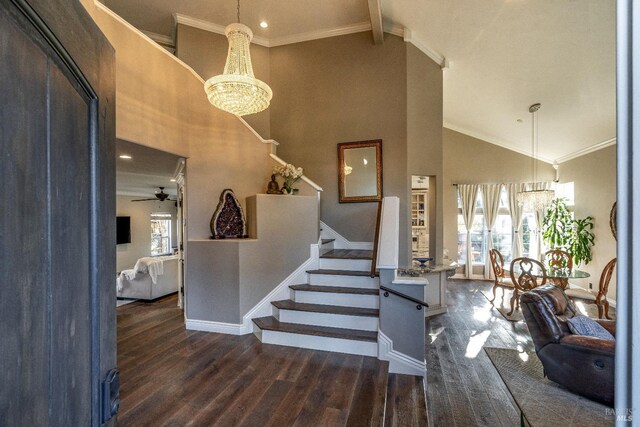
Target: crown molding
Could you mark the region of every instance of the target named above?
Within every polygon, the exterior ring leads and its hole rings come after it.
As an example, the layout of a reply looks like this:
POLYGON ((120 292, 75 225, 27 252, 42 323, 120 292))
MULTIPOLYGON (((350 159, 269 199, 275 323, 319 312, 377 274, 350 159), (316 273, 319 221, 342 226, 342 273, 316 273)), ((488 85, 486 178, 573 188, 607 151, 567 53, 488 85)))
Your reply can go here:
POLYGON ((439 65, 443 69, 449 68, 449 63, 447 59, 441 54, 430 48, 430 47, 413 37, 412 31, 408 28, 404 28, 404 41, 412 44, 439 65))
POLYGON ((617 144, 617 138, 615 137, 610 139, 603 141, 582 149, 561 157, 555 161, 560 164, 568 161, 591 153, 608 147, 617 144))
POLYGON ((172 47, 170 48, 175 48, 175 45, 174 40, 172 37, 161 34, 156 33, 150 31, 142 30, 143 33, 152 40, 157 43, 163 46, 172 47))
MULTIPOLYGON (((533 157, 530 152, 520 149, 514 147, 504 142, 488 136, 482 134, 450 123, 445 121, 443 124, 443 127, 466 135, 500 147, 524 155, 528 157, 533 157)), ((537 155, 536 159, 553 165, 553 160, 537 155)))
MULTIPOLYGON (((515 148, 506 143, 476 132, 450 123, 445 121, 443 127, 472 137, 501 147, 529 157, 532 157, 530 152, 515 148)), ((600 142, 561 157, 554 160, 559 164, 560 164, 568 161, 605 148, 616 144, 617 139, 615 137, 610 139, 600 142)), ((551 164, 555 162, 548 158, 537 155, 536 159, 551 164)))
POLYGON ((288 36, 278 37, 269 41, 269 47, 273 47, 291 44, 308 41, 332 37, 357 33, 371 30, 371 26, 370 22, 363 22, 359 23, 344 26, 321 30, 304 33, 295 34, 288 36))
POLYGON ((384 32, 387 33, 403 38, 405 37, 405 27, 398 25, 385 22, 383 25, 384 32))
MULTIPOLYGON (((177 13, 173 13, 174 25, 174 29, 179 24, 185 25, 218 34, 225 35, 225 26, 220 25, 204 20, 177 13)), ((258 45, 269 47, 269 40, 259 36, 254 36, 251 42, 258 45)))
MULTIPOLYGON (((321 30, 304 33, 300 33, 286 36, 269 39, 258 36, 253 36, 252 43, 266 47, 273 47, 319 39, 362 32, 371 30, 371 25, 368 21, 344 26, 321 30)), ((218 34, 225 35, 225 27, 211 22, 176 13, 173 15, 174 21, 174 26, 180 24, 189 26, 218 34)))

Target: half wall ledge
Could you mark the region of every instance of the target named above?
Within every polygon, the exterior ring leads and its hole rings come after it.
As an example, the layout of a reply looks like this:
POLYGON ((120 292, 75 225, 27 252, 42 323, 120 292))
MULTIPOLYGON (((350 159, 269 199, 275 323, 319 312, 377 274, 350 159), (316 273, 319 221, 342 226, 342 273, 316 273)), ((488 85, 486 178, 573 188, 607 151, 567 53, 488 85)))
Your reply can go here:
POLYGON ((211 321, 237 324, 242 323, 243 317, 286 278, 308 259, 310 245, 317 244, 318 214, 317 197, 257 194, 246 199, 246 214, 249 239, 191 239, 187 241, 186 276, 186 298, 187 318, 196 321, 211 321))

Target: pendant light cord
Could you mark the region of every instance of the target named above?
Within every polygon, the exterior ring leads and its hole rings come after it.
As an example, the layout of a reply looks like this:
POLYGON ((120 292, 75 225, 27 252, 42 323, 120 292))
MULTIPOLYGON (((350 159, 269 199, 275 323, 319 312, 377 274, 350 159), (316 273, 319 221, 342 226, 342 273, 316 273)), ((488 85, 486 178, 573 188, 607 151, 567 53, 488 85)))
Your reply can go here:
POLYGON ((532 159, 532 175, 533 181, 531 185, 531 190, 535 190, 537 179, 537 173, 538 141, 538 119, 537 115, 540 108, 541 104, 537 103, 530 106, 529 109, 530 113, 532 113, 532 130, 531 137, 532 159))
POLYGON ((237 0, 237 23, 240 23, 240 0, 237 0))

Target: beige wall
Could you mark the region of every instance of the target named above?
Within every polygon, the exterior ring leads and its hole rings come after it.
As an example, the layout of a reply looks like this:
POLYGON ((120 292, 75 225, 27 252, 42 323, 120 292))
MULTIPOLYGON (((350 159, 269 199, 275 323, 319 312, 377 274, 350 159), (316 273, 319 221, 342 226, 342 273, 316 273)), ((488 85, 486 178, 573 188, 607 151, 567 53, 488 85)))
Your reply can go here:
MULTIPOLYGON (((561 182, 574 182, 575 200, 574 211, 576 218, 593 217, 594 221, 595 244, 593 248, 593 260, 587 265, 581 265, 578 269, 590 272, 591 278, 574 282, 588 288, 589 282, 593 283, 593 288, 597 289, 601 272, 605 265, 616 256, 616 242, 611 232, 609 224, 609 216, 612 205, 616 200, 616 147, 612 146, 580 157, 561 164, 559 170, 561 182)), ((615 274, 610 284, 608 297, 614 299, 616 295, 616 279, 615 274)))
MULTIPOLYGON (((389 34, 382 46, 371 44, 370 34, 364 32, 345 36, 323 39, 268 49, 252 44, 252 60, 256 76, 270 84, 275 93, 272 105, 266 112, 245 118, 264 138, 271 137, 279 141, 278 156, 305 169, 305 174, 323 187, 321 217, 326 223, 351 241, 372 241, 375 218, 375 203, 339 204, 337 182, 337 142, 383 139, 384 194, 401 196, 402 215, 401 260, 407 264, 410 244, 410 232, 407 207, 410 191, 410 172, 437 176, 436 187, 442 186, 442 75, 440 67, 413 46, 389 34), (411 166, 406 162, 409 149, 413 155, 411 166)), ((224 36, 179 24, 177 31, 177 55, 192 67, 205 79, 222 71, 226 57, 227 42, 224 36)), ((442 252, 442 215, 434 215, 432 240, 436 254, 442 252)), ((442 191, 436 193, 435 205, 442 206, 442 191)))
MULTIPOLYGON (((406 44, 407 48, 407 177, 409 184, 407 199, 410 200, 412 174, 430 176, 429 199, 429 253, 440 264, 443 250, 443 213, 441 208, 443 204, 443 137, 442 133, 443 111, 443 94, 442 71, 440 66, 427 57, 411 44, 406 44)), ((405 231, 407 235, 407 241, 411 242, 410 218, 407 225, 405 231)))
MULTIPOLYGON (((448 249, 450 258, 457 260, 457 190, 453 183, 499 183, 530 182, 532 163, 530 157, 515 152, 452 130, 444 128, 443 134, 444 156, 444 248, 448 249)), ((554 179, 555 172, 550 164, 543 162, 538 162, 538 181, 550 181, 554 179)))
POLYGON ((203 267, 195 270, 193 274, 202 286, 187 288, 187 318, 194 319, 235 323, 242 323, 242 317, 297 268, 310 257, 310 245, 317 242, 318 211, 316 197, 273 195, 261 194, 247 199, 247 218, 251 240, 230 239, 226 240, 195 240, 190 243, 187 264, 195 263, 203 267))
MULTIPOLYGON (((227 56, 228 44, 226 36, 199 29, 179 23, 176 30, 176 56, 193 68, 205 81, 213 76, 222 74, 227 56)), ((269 49, 252 43, 250 49, 255 77, 270 85, 270 72, 269 49)), ((270 110, 268 109, 262 112, 243 117, 264 139, 270 139, 270 110)))
POLYGON ((172 245, 177 246, 176 227, 176 221, 177 209, 174 203, 169 201, 161 202, 148 201, 142 202, 131 202, 141 197, 116 196, 116 216, 129 216, 131 219, 131 243, 117 245, 117 270, 120 271, 133 268, 137 260, 142 257, 150 256, 151 242, 151 238, 150 217, 151 213, 165 212, 172 214, 172 245))
MULTIPOLYGON (((337 143, 344 142, 383 139, 383 195, 401 197, 402 230, 407 229, 408 180, 407 173, 407 84, 405 43, 399 38, 388 34, 383 45, 372 45, 369 32, 360 33, 271 48, 271 82, 275 94, 271 109, 271 136, 282 144, 278 148, 279 156, 303 168, 324 190, 321 203, 321 220, 351 241, 372 241, 375 225, 376 203, 338 203, 337 143)), ((407 234, 401 237, 401 247, 408 248, 407 234)), ((408 249, 404 249, 403 258, 406 262, 408 249)))

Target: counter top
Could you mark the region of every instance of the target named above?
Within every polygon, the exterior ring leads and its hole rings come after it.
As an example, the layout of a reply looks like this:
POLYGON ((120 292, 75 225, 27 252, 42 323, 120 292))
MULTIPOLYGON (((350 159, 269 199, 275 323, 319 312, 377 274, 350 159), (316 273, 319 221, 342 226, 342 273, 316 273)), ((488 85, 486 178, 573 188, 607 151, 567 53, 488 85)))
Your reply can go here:
POLYGON ((449 265, 439 264, 431 264, 427 265, 425 269, 416 267, 399 269, 398 268, 397 275, 398 278, 403 277, 419 277, 425 274, 432 273, 438 273, 442 272, 455 271, 458 267, 458 263, 453 263, 449 265))

